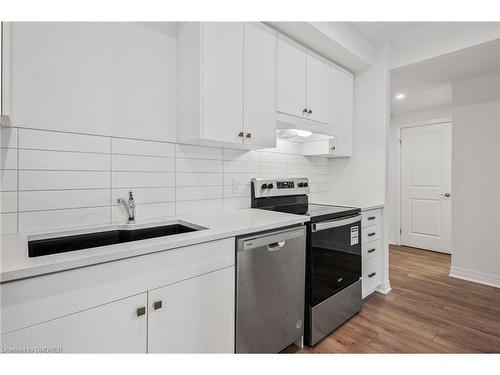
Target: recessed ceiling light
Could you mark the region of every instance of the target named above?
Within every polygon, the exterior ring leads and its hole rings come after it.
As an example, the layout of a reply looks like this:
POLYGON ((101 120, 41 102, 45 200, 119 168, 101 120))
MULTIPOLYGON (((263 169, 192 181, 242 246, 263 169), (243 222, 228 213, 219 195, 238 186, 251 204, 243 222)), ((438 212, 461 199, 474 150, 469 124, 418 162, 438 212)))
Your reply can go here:
POLYGON ((405 99, 406 95, 403 93, 398 93, 400 94, 396 94, 395 99, 397 100, 401 100, 405 99))

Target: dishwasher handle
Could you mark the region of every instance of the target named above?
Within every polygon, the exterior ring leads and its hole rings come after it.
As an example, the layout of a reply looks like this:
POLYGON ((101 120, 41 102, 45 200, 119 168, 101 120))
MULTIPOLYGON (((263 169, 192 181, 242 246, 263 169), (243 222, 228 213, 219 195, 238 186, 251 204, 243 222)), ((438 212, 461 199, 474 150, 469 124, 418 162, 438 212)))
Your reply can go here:
POLYGON ((266 247, 270 251, 276 251, 285 247, 287 241, 299 237, 305 237, 305 227, 300 227, 290 230, 285 230, 279 231, 272 233, 267 233, 260 236, 253 237, 249 238, 243 238, 238 241, 238 251, 244 250, 248 250, 260 247, 266 247))
POLYGON ((268 245, 267 247, 269 251, 276 251, 284 247, 286 242, 287 241, 284 240, 280 241, 269 244, 268 245))

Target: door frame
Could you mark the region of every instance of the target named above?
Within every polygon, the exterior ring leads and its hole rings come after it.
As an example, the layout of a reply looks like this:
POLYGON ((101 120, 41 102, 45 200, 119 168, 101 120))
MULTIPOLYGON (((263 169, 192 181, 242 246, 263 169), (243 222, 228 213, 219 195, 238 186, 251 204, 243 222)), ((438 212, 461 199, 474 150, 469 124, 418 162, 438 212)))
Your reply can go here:
POLYGON ((449 123, 452 127, 452 117, 446 117, 444 118, 438 118, 430 120, 415 122, 394 124, 395 131, 393 141, 395 153, 394 157, 395 185, 395 190, 396 196, 394 200, 395 211, 394 224, 396 233, 395 237, 396 241, 396 245, 401 245, 401 206, 402 202, 401 191, 401 143, 400 144, 402 128, 422 127, 425 126, 449 123))

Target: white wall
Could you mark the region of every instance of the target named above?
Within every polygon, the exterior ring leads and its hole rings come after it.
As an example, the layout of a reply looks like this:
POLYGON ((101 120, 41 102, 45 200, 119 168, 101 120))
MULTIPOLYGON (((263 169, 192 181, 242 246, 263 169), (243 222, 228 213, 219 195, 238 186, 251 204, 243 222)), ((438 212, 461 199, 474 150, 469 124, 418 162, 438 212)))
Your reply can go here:
POLYGON ((376 203, 385 203, 385 172, 386 150, 386 134, 389 122, 388 105, 388 95, 389 77, 387 65, 387 58, 388 50, 385 45, 377 49, 375 66, 365 71, 355 74, 354 83, 354 114, 353 137, 353 154, 351 158, 331 159, 329 163, 329 200, 335 202, 359 205, 368 205, 376 203))
POLYGON ((417 124, 437 122, 444 120, 450 120, 452 117, 452 106, 441 106, 417 111, 405 112, 391 115, 391 119, 387 142, 388 152, 388 160, 387 164, 388 172, 387 197, 385 209, 388 217, 388 235, 389 243, 399 244, 400 213, 399 198, 399 190, 398 190, 400 174, 399 173, 400 163, 399 144, 400 128, 417 124))
POLYGON ((453 255, 450 275, 493 285, 500 287, 500 88, 500 75, 489 75, 453 84, 452 184, 453 188, 452 213, 452 237, 453 255))

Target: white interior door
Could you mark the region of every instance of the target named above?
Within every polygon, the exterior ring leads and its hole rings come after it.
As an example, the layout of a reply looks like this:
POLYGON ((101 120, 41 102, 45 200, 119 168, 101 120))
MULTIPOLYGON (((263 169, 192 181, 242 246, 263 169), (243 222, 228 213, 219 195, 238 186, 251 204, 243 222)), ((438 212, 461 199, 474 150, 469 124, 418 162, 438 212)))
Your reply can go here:
POLYGON ((446 123, 406 128, 401 129, 401 241, 404 245, 447 253, 451 253, 451 123, 446 123))

